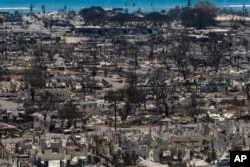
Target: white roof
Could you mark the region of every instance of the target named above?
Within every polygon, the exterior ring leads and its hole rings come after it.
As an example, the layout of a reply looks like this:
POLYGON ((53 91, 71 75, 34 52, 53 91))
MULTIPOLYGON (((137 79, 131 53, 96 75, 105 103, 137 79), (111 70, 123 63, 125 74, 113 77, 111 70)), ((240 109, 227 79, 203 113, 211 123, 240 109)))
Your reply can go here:
POLYGON ((156 163, 149 160, 147 160, 141 159, 143 160, 139 163, 142 165, 144 165, 148 167, 168 167, 168 165, 164 164, 156 163))
POLYGON ((210 165, 206 162, 204 160, 200 160, 199 159, 195 160, 192 160, 191 163, 193 166, 194 167, 209 167, 210 165))
POLYGON ((51 167, 56 167, 60 166, 60 160, 51 160, 47 163, 49 163, 48 166, 51 167))

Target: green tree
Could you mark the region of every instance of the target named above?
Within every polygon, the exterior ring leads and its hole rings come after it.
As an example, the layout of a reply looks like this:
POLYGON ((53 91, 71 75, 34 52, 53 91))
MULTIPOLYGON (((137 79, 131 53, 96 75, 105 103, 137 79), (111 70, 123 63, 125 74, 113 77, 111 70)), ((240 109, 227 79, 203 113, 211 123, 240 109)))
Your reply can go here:
POLYGON ((86 8, 82 9, 79 13, 85 20, 85 24, 88 25, 92 24, 95 25, 101 25, 105 19, 105 12, 103 8, 98 6, 92 6, 94 7, 86 8))
POLYGON ((218 14, 220 10, 219 9, 219 8, 214 5, 214 4, 210 2, 206 2, 200 1, 196 3, 194 7, 194 8, 198 8, 206 10, 209 14, 218 14))
POLYGON ((132 17, 131 18, 131 14, 125 13, 117 13, 117 14, 111 17, 110 20, 110 21, 118 23, 121 27, 125 26, 126 23, 130 21, 132 17))
POLYGON ((159 27, 157 26, 162 27, 163 24, 168 22, 169 20, 169 18, 167 14, 165 14, 158 12, 153 12, 149 13, 149 14, 145 16, 145 19, 155 26, 157 27, 159 27))
POLYGON ((168 14, 169 19, 172 21, 176 20, 180 20, 181 10, 182 9, 178 6, 175 7, 170 9, 167 14, 168 14))
POLYGON ((199 2, 192 8, 188 7, 184 8, 181 14, 181 20, 183 25, 187 27, 195 27, 198 29, 206 28, 207 27, 216 25, 216 21, 215 19, 218 13, 218 9, 216 6, 209 2, 199 2))

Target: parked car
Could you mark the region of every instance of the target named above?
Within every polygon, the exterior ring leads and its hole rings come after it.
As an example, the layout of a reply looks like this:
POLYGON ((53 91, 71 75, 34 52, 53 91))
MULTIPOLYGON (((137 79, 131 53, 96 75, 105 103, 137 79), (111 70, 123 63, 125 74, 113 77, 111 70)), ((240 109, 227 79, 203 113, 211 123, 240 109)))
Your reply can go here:
POLYGON ((230 159, 228 158, 222 158, 218 160, 218 164, 216 165, 221 166, 230 166, 230 159))
POLYGON ((79 128, 72 128, 74 127, 64 130, 64 134, 70 134, 79 133, 83 132, 83 130, 79 128))
POLYGON ((211 161, 210 164, 210 165, 214 165, 217 166, 218 164, 218 160, 213 160, 215 161, 211 161))

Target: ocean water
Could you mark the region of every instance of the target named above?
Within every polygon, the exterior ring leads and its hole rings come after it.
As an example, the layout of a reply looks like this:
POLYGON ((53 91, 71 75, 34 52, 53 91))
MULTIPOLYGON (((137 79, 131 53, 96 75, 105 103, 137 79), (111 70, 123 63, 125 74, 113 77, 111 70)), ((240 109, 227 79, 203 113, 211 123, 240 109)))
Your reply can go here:
MULTIPOLYGON (((57 11, 66 7, 66 10, 73 10, 79 12, 83 8, 94 6, 101 6, 106 9, 119 8, 126 8, 130 13, 139 9, 144 12, 156 11, 167 10, 176 6, 182 7, 187 5, 187 0, 0 0, 0 11, 11 11, 9 12, 18 11, 24 13, 30 12, 30 4, 34 4, 34 12, 42 12, 42 5, 46 5, 45 6, 46 13, 47 12, 57 11)), ((236 10, 242 8, 243 4, 245 4, 246 8, 250 10, 250 0, 200 0, 201 1, 208 1, 213 3, 221 8, 232 8, 236 10)), ((199 0, 191 0, 191 4, 193 5, 199 1, 199 0)))

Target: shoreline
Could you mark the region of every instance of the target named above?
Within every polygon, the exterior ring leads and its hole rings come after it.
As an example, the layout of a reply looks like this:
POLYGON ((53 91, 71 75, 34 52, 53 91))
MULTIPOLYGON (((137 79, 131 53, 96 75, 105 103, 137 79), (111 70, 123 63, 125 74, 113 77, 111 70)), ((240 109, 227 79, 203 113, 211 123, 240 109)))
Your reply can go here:
MULTIPOLYGON (((54 5, 48 5, 46 9, 46 13, 61 12, 65 11, 64 7, 66 7, 67 12, 71 11, 80 12, 80 10, 85 8, 89 8, 93 6, 99 6, 103 8, 104 10, 123 9, 124 11, 128 11, 128 13, 132 13, 140 10, 144 13, 149 13, 155 11, 159 12, 163 11, 168 12, 169 10, 178 6, 181 8, 185 6, 186 5, 174 4, 166 4, 166 7, 162 7, 161 5, 153 6, 149 5, 137 6, 113 5, 98 5, 92 4, 94 5, 88 5, 84 6, 84 3, 81 7, 76 5, 70 6, 65 5, 63 6, 58 5, 52 6, 54 5)), ((17 11, 20 13, 24 14, 28 14, 30 13, 30 9, 29 5, 25 6, 1 6, 0 9, 0 13, 2 12, 6 12, 13 13, 17 11)), ((235 11, 242 11, 243 6, 244 4, 231 4, 225 5, 213 4, 216 6, 220 9, 223 10, 223 9, 235 11)), ((35 8, 33 9, 33 13, 41 13, 42 11, 42 5, 38 4, 39 5, 34 4, 35 8)), ((249 11, 250 11, 250 4, 245 4, 245 8, 249 11)))

